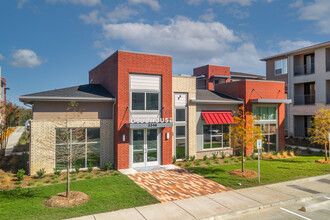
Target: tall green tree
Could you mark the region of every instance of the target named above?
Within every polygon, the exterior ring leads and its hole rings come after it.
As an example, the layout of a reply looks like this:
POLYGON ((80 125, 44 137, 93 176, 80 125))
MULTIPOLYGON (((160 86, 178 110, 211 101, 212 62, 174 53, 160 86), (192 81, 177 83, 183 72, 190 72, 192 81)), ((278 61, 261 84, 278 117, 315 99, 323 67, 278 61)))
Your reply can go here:
POLYGON ((330 109, 328 109, 320 108, 312 118, 311 124, 311 128, 309 129, 310 135, 310 142, 319 144, 324 145, 325 153, 325 161, 328 161, 327 151, 327 147, 329 144, 330 123, 330 109))

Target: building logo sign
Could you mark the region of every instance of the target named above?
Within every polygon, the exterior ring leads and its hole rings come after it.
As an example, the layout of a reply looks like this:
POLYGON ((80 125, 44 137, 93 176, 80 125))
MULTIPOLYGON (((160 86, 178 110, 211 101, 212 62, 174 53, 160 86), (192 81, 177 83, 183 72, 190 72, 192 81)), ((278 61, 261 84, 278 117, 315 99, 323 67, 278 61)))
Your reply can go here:
POLYGON ((141 118, 135 117, 130 119, 130 128, 148 128, 167 127, 173 127, 172 118, 145 118, 147 117, 141 118))

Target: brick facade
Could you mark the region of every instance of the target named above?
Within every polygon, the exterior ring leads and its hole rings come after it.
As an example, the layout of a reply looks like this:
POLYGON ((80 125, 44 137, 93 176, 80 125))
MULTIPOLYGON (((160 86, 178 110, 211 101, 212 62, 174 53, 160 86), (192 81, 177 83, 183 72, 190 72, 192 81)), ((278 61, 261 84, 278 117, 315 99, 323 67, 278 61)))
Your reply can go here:
MULTIPOLYGON (((129 73, 138 73, 156 75, 161 75, 162 87, 161 96, 162 94, 162 107, 164 107, 169 117, 172 117, 172 57, 168 56, 145 54, 122 51, 118 51, 111 56, 95 68, 89 72, 89 79, 90 83, 101 84, 116 97, 117 101, 115 105, 115 116, 114 120, 115 130, 114 144, 115 152, 115 163, 117 169, 124 169, 129 168, 129 129, 127 125, 129 122, 129 73), (126 137, 125 141, 122 141, 122 134, 126 137)), ((172 128, 162 128, 162 164, 170 164, 172 161, 172 134, 168 140, 165 139, 165 135, 168 131, 171 135, 172 128)), ((162 115, 167 116, 164 110, 162 110, 162 115)))
MULTIPOLYGON (((286 99, 285 88, 285 83, 283 82, 270 81, 250 80, 244 80, 246 81, 230 82, 232 83, 220 84, 215 86, 215 91, 237 98, 243 99, 245 104, 246 111, 252 112, 252 108, 253 104, 251 100, 254 99, 286 99)), ((284 120, 285 116, 285 105, 284 103, 278 104, 278 146, 279 150, 285 150, 285 124, 284 120)))
MULTIPOLYGON (((55 128, 61 128, 66 127, 66 120, 31 120, 30 155, 30 174, 36 174, 37 171, 44 168, 47 173, 51 173, 55 167, 55 128)), ((74 120, 69 120, 67 126, 67 127, 71 128, 100 127, 100 159, 101 167, 103 167, 105 162, 109 161, 113 161, 113 145, 112 132, 113 124, 112 119, 103 119, 87 120, 78 119, 74 120)))

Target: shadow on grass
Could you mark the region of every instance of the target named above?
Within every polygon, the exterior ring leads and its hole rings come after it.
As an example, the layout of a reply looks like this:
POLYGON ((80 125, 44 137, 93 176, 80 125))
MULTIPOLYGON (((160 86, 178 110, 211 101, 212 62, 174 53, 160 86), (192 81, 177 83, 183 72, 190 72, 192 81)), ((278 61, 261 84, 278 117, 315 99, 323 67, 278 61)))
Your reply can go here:
POLYGON ((42 196, 38 190, 29 188, 25 189, 20 188, 22 187, 17 187, 16 189, 10 190, 6 190, 1 192, 0 195, 2 194, 4 197, 9 198, 16 198, 14 199, 23 198, 29 198, 34 197, 45 198, 49 198, 46 196, 42 196))

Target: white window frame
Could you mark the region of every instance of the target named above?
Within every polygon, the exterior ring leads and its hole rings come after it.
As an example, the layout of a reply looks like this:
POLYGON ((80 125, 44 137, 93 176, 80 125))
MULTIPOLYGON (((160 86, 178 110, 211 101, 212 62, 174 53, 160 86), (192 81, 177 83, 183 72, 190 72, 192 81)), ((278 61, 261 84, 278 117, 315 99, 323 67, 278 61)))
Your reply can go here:
MULTIPOLYGON (((69 129, 70 131, 70 144, 69 142, 70 150, 70 154, 72 151, 72 147, 73 145, 84 144, 85 146, 85 167, 80 169, 87 169, 88 165, 87 162, 87 154, 88 148, 87 150, 88 144, 100 144, 100 164, 101 166, 101 128, 99 127, 82 127, 84 128, 74 127, 70 128, 56 127, 55 130, 55 142, 54 161, 54 167, 56 170, 56 147, 59 146, 64 146, 67 144, 57 144, 56 141, 56 130, 59 129, 69 129), (72 129, 84 129, 85 131, 85 141, 83 142, 79 142, 72 144, 72 129), (87 140, 88 135, 87 133, 87 129, 94 129, 99 129, 100 131, 100 141, 98 142, 88 142, 87 140)), ((74 164, 70 163, 70 170, 74 169, 73 165, 74 164)), ((96 167, 95 167, 93 168, 98 168, 96 167)), ((67 169, 62 170, 63 171, 67 169)))
POLYGON ((274 71, 275 75, 281 75, 286 74, 288 73, 287 62, 287 58, 283 58, 285 59, 275 60, 274 63, 274 71), (279 62, 280 62, 280 66, 281 66, 280 68, 276 68, 276 63, 279 62), (276 70, 278 70, 281 69, 281 73, 277 73, 276 70), (286 65, 286 70, 284 73, 284 65, 286 65))
POLYGON ((221 124, 222 131, 221 129, 221 131, 222 133, 217 135, 212 135, 212 126, 214 125, 210 124, 204 124, 202 129, 203 129, 202 142, 202 146, 203 150, 207 151, 208 150, 212 150, 223 149, 230 148, 231 146, 231 140, 230 142, 231 136, 231 125, 229 124, 221 124), (204 126, 210 126, 210 148, 204 148, 204 126), (224 147, 223 142, 224 142, 223 140, 223 125, 228 125, 229 127, 229 145, 228 147, 224 147), (221 136, 222 138, 222 144, 221 142, 222 147, 218 148, 212 148, 212 138, 215 137, 219 137, 221 136))

